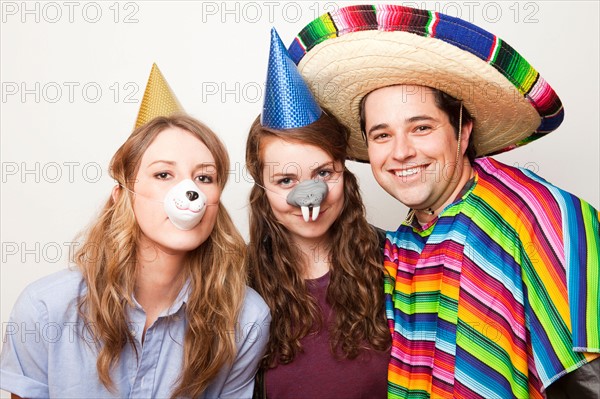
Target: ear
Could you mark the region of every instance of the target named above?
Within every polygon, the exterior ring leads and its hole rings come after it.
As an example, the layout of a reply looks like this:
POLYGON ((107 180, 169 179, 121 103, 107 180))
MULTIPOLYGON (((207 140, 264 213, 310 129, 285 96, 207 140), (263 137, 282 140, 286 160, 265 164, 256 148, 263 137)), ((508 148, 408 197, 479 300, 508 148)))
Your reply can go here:
POLYGON ((473 121, 470 121, 463 124, 461 134, 461 143, 460 143, 462 155, 464 156, 468 147, 469 141, 472 131, 473 125, 473 121))
POLYGON ((111 195, 113 201, 115 204, 118 200, 121 193, 121 186, 118 184, 114 186, 112 190, 111 195))

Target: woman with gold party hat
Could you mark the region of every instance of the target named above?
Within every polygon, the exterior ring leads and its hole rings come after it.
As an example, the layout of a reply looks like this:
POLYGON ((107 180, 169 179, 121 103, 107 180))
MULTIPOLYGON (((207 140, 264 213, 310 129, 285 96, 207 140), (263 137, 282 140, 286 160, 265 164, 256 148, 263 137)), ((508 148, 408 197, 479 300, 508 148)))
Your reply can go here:
POLYGON ((7 333, 0 361, 0 387, 18 397, 36 398, 131 397, 172 397, 243 398, 252 396, 255 372, 268 337, 269 310, 258 294, 246 286, 243 266, 244 242, 219 199, 228 176, 229 160, 225 147, 209 128, 185 113, 155 64, 146 88, 134 131, 112 158, 109 171, 117 183, 98 218, 87 231, 84 243, 75 256, 76 269, 59 272, 32 283, 23 291, 13 310, 8 324, 16 327, 7 333))

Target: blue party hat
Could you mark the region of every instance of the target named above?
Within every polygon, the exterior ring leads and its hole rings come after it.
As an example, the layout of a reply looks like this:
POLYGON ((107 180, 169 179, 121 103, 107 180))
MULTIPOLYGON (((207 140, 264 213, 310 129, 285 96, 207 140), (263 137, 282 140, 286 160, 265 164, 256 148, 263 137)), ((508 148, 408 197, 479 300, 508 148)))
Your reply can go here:
POLYGON ((272 129, 286 129, 302 127, 310 124, 319 119, 322 111, 305 82, 299 73, 295 64, 290 57, 276 30, 272 27, 271 34, 271 43, 263 109, 261 116, 261 125, 272 129))

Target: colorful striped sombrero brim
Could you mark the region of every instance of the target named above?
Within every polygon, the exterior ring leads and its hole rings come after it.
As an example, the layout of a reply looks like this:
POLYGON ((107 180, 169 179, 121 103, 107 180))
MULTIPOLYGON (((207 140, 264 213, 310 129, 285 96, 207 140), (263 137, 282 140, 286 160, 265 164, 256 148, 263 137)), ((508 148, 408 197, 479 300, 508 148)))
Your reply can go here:
POLYGON ((528 143, 556 129, 562 122, 564 115, 562 103, 552 88, 526 60, 502 39, 466 21, 435 12, 394 5, 348 6, 319 17, 302 29, 289 48, 289 53, 322 107, 332 113, 351 130, 349 158, 368 163, 367 149, 359 126, 359 108, 362 98, 372 91, 382 87, 403 84, 427 86, 438 89, 462 101, 474 119, 474 143, 478 156, 500 153, 528 143))

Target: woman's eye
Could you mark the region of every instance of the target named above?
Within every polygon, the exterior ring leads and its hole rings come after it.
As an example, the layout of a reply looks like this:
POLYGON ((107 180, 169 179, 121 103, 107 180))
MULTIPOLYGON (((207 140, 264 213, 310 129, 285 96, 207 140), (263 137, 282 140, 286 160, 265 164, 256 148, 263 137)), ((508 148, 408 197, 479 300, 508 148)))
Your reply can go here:
POLYGON ((284 186, 288 186, 292 184, 293 182, 293 180, 291 178, 287 177, 285 178, 279 179, 277 182, 278 185, 284 186))
POLYGON ((164 180, 168 179, 170 176, 171 175, 167 172, 161 172, 154 175, 157 179, 164 180))
POLYGON ((333 173, 333 171, 329 170, 319 170, 317 174, 318 177, 324 179, 331 176, 333 173))
POLYGON ((432 127, 425 125, 419 125, 421 126, 417 126, 415 130, 417 132, 426 132, 432 129, 430 128, 432 127))
POLYGON ((213 178, 210 176, 206 175, 196 176, 196 180, 201 182, 202 183, 208 184, 213 182, 213 178))

